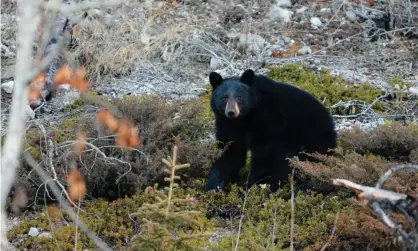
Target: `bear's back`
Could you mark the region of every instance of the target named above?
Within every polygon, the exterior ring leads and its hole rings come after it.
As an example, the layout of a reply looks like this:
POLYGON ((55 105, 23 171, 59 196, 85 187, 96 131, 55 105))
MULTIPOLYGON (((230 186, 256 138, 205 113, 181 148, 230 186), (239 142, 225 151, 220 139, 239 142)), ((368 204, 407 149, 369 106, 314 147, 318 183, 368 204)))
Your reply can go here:
POLYGON ((265 76, 257 75, 253 83, 252 87, 258 91, 263 106, 268 106, 268 108, 272 114, 282 114, 282 118, 286 120, 287 125, 295 130, 299 130, 302 128, 309 131, 310 129, 317 131, 325 130, 326 131, 334 128, 334 124, 330 113, 327 108, 324 107, 321 102, 308 92, 291 85, 277 82, 266 77, 265 76))

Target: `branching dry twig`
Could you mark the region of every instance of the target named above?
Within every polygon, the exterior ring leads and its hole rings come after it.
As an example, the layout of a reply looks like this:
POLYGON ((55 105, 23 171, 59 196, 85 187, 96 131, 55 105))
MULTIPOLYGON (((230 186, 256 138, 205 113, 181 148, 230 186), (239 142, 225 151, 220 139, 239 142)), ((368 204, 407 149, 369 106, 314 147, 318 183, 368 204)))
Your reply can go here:
POLYGON ((418 165, 407 164, 409 165, 402 165, 394 167, 381 176, 375 187, 371 187, 360 185, 344 179, 334 179, 333 182, 336 185, 345 187, 356 192, 361 200, 362 200, 371 208, 373 213, 389 228, 393 236, 404 245, 407 250, 417 250, 418 246, 418 198, 409 195, 396 193, 391 191, 380 189, 380 187, 383 183, 391 174, 400 170, 411 169, 418 172, 418 165), (412 227, 412 230, 408 232, 402 224, 395 223, 386 213, 383 209, 403 214, 412 227))
MULTIPOLYGON (((60 190, 57 185, 53 182, 49 182, 48 184, 51 189, 53 193, 59 200, 60 205, 62 206, 74 222, 77 222, 79 227, 87 234, 89 238, 95 242, 97 246, 104 250, 112 250, 93 232, 78 218, 77 214, 73 211, 68 203, 60 195, 60 190)), ((28 164, 30 166, 38 173, 45 182, 52 179, 39 165, 27 152, 23 154, 25 160, 28 164)))

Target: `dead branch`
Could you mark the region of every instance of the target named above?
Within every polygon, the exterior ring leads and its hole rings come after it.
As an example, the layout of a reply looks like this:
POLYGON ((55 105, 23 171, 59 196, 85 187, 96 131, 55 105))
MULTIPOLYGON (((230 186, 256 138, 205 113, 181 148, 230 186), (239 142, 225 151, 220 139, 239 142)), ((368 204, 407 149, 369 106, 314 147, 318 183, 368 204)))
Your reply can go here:
MULTIPOLYGON (((55 197, 57 197, 61 206, 62 206, 74 222, 77 222, 81 230, 82 230, 87 234, 89 238, 95 242, 97 246, 103 250, 112 250, 92 231, 79 219, 77 215, 71 208, 67 201, 63 199, 61 195, 61 191, 58 187, 55 182, 48 182, 47 184, 51 189, 55 197)), ((26 151, 23 155, 25 160, 28 164, 30 166, 38 173, 45 182, 52 179, 40 166, 26 151)))
POLYGON ((363 186, 347 180, 341 179, 334 179, 332 184, 339 186, 343 186, 355 192, 359 197, 371 210, 389 229, 391 233, 399 243, 403 245, 408 250, 417 250, 418 246, 418 197, 394 192, 386 190, 380 188, 383 183, 387 180, 392 173, 402 170, 409 169, 416 171, 418 171, 418 165, 407 164, 394 167, 381 176, 375 187, 363 186), (406 221, 412 226, 412 230, 408 231, 405 227, 391 219, 385 211, 390 211, 404 215, 406 221))

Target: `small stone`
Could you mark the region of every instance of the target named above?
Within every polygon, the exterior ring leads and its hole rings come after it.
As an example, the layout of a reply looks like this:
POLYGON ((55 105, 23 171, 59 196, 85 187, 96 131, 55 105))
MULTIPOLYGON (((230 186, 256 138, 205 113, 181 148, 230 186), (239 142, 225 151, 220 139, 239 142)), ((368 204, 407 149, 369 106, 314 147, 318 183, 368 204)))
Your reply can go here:
POLYGON ((3 83, 1 86, 2 89, 6 92, 10 94, 13 92, 14 81, 10 81, 3 83))
POLYGON ((40 237, 47 238, 51 238, 52 240, 53 237, 51 233, 47 232, 44 232, 38 235, 39 238, 42 238, 40 237))
POLYGON ((35 227, 31 227, 28 233, 28 235, 34 237, 34 236, 38 236, 39 234, 39 230, 36 228, 35 227))
POLYGON ((349 21, 353 22, 357 20, 357 15, 352 11, 346 11, 346 16, 349 21))
POLYGON ((321 8, 320 11, 322 13, 330 13, 331 12, 331 8, 321 8))
POLYGON ((316 28, 314 29, 321 27, 323 25, 320 19, 321 18, 316 17, 312 17, 310 20, 310 22, 313 28, 316 28))
POLYGON ((308 46, 303 46, 302 48, 298 50, 298 54, 300 55, 304 55, 312 53, 312 51, 310 47, 308 46))
POLYGON ((303 7, 302 7, 297 10, 296 9, 296 13, 298 13, 299 14, 304 12, 309 8, 305 6, 303 7))
POLYGON ((291 7, 292 5, 291 1, 289 0, 276 0, 276 5, 278 6, 287 7, 291 7))
POLYGON ((418 87, 410 87, 409 90, 409 92, 414 94, 417 95, 418 95, 418 87))
POLYGON ((291 17, 293 14, 293 12, 289 10, 282 8, 276 5, 272 5, 268 13, 266 15, 267 19, 272 20, 279 20, 285 22, 290 22, 291 17))

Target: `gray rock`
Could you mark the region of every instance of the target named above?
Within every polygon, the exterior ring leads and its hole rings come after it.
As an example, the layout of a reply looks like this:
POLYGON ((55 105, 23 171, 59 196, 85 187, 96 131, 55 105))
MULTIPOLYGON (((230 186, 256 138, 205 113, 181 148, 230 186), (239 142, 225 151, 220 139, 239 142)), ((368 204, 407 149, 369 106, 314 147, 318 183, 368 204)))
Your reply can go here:
POLYGON ((302 48, 298 50, 298 54, 300 55, 304 55, 312 53, 312 51, 310 47, 308 46, 303 46, 302 48))
POLYGON ((321 8, 320 11, 322 13, 331 13, 331 8, 321 8))
POLYGON ((276 0, 276 5, 278 6, 287 7, 291 7, 292 5, 291 1, 289 0, 276 0))
POLYGON ((266 15, 267 20, 270 21, 281 21, 287 23, 285 22, 290 22, 291 18, 291 17, 293 14, 293 12, 289 10, 282 8, 276 5, 272 5, 270 8, 269 12, 266 15))
POLYGON ((357 15, 352 11, 346 11, 346 13, 345 13, 348 20, 352 22, 356 21, 357 19, 357 15))
POLYGON ((297 10, 296 9, 296 13, 300 14, 301 13, 305 12, 308 8, 309 7, 304 6, 302 7, 297 10))
POLYGON ((34 236, 38 236, 39 234, 39 230, 36 228, 35 227, 31 227, 28 233, 28 235, 34 237, 34 236))
POLYGON ((418 95, 418 87, 410 87, 409 90, 409 92, 413 94, 418 95))
POLYGON ((310 22, 312 26, 312 27, 316 29, 317 28, 322 27, 322 25, 323 25, 321 20, 319 19, 321 18, 315 17, 311 17, 310 22))
POLYGON ((15 81, 10 81, 6 82, 2 84, 1 83, 1 88, 6 92, 10 94, 13 92, 14 82, 15 81))

